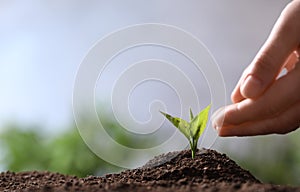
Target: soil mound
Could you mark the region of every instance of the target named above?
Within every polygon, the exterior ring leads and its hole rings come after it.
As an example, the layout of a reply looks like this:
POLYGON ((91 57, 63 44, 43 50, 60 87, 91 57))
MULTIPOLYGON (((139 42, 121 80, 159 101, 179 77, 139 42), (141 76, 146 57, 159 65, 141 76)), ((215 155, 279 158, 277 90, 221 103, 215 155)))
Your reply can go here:
POLYGON ((92 192, 97 191, 101 192, 112 191, 124 192, 131 191, 143 192, 149 191, 166 192, 177 191, 181 192, 194 191, 221 191, 299 191, 300 189, 295 187, 281 186, 266 184, 262 184, 252 175, 247 171, 243 169, 225 155, 212 150, 203 149, 198 150, 194 159, 191 158, 190 151, 173 152, 161 155, 154 158, 141 168, 130 170, 126 170, 120 173, 114 174, 109 174, 103 177, 90 176, 83 178, 78 178, 74 176, 70 176, 57 173, 45 172, 22 172, 18 173, 8 172, 4 172, 0 174, 0 191, 43 191, 47 192, 84 191, 92 192))

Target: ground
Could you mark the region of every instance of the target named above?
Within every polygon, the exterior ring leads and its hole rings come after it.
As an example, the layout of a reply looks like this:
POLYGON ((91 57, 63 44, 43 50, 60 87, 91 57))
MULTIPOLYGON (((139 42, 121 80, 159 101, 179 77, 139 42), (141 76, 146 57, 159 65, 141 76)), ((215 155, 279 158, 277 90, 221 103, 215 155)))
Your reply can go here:
POLYGON ((180 192, 197 191, 211 192, 226 191, 260 191, 265 192, 270 191, 280 191, 284 192, 295 191, 300 192, 300 187, 282 186, 262 183, 258 180, 249 172, 243 169, 232 160, 225 155, 212 150, 202 149, 197 151, 196 156, 193 160, 189 150, 177 152, 173 152, 161 155, 153 159, 141 168, 128 170, 115 174, 109 174, 103 177, 90 176, 83 178, 56 173, 35 171, 31 172, 21 172, 17 173, 11 172, 4 172, 0 174, 0 191, 23 191, 27 192, 42 191, 48 192, 53 191, 57 192, 76 191, 102 192, 113 191, 123 192, 127 191, 148 192, 161 192, 159 191, 167 192, 176 191, 180 192))

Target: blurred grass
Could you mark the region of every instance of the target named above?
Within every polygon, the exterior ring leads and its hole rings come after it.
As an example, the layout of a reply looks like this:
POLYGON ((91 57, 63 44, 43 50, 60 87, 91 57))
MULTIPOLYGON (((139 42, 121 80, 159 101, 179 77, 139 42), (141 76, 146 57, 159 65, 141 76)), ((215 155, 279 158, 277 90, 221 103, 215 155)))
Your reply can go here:
MULTIPOLYGON (((71 126, 63 132, 57 135, 50 135, 44 132, 42 127, 36 126, 29 127, 16 124, 9 124, 0 133, 0 166, 7 170, 13 171, 40 170, 45 170, 83 177, 89 175, 101 175, 122 170, 122 168, 110 164, 101 159, 90 150, 84 142, 79 134, 75 125, 71 126)), ((263 182, 279 184, 300 185, 300 144, 299 140, 300 136, 300 130, 284 136, 277 136, 271 135, 269 136, 249 138, 241 141, 248 143, 246 148, 240 148, 237 154, 232 154, 228 151, 229 156, 237 162, 242 167, 248 170, 259 179, 263 182)), ((134 138, 123 133, 118 125, 113 122, 107 122, 110 128, 110 132, 118 142, 128 146, 137 145, 146 147, 150 144, 134 138)), ((119 153, 117 158, 123 158, 119 156, 124 156, 123 160, 132 160, 124 154, 119 153)))
POLYGON ((300 186, 300 139, 300 129, 287 135, 275 135, 263 136, 248 138, 243 141, 248 143, 246 148, 240 148, 240 152, 237 154, 231 154, 230 157, 234 159, 240 166, 249 171, 256 177, 260 180, 265 183, 269 183, 300 186))
MULTIPOLYGON (((0 139, 0 148, 3 154, 0 160, 1 165, 7 170, 18 172, 20 171, 37 170, 45 170, 83 177, 89 175, 102 175, 106 173, 116 172, 122 170, 121 168, 110 164, 101 159, 90 150, 84 142, 79 134, 75 125, 71 127, 64 132, 58 135, 48 135, 43 132, 41 127, 26 127, 14 124, 8 126, 1 132, 0 139)), ((119 130, 115 124, 111 129, 120 141, 123 143, 131 144, 132 138, 118 134, 119 130)), ((116 154, 117 156, 122 154, 116 154)))

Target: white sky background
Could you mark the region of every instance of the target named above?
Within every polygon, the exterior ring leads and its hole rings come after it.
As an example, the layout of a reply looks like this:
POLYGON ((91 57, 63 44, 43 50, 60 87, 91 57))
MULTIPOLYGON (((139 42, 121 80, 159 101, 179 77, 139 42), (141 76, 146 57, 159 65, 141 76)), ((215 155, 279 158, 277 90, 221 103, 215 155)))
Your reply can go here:
POLYGON ((0 86, 1 90, 0 103, 0 127, 9 121, 14 121, 28 123, 38 123, 50 130, 68 125, 73 121, 72 110, 72 92, 76 71, 87 52, 96 41, 113 31, 129 25, 149 22, 174 25, 191 33, 200 39, 212 53, 220 67, 224 76, 228 100, 232 90, 242 71, 249 63, 267 37, 280 12, 289 1, 285 0, 268 1, 264 0, 241 1, 237 0, 220 1, 215 0, 205 1, 194 0, 190 1, 159 0, 145 1, 70 1, 11 1, 5 0, 0 2, 0 86))

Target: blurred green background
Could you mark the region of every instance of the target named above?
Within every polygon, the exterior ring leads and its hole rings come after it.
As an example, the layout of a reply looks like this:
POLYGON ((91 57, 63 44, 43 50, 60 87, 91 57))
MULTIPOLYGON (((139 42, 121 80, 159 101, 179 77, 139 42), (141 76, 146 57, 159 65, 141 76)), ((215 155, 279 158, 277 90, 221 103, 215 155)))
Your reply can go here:
MULTIPOLYGON (((2 151, 1 164, 5 170, 17 171, 36 170, 46 170, 68 174, 75 175, 82 177, 89 175, 101 175, 109 172, 113 172, 121 170, 120 168, 112 165, 102 160, 89 149, 80 136, 75 126, 72 126, 58 135, 46 135, 39 126, 23 127, 14 123, 13 125, 8 125, 1 134, 0 139, 1 146, 0 150, 2 151)), ((126 142, 126 137, 118 137, 122 140, 126 142)))
MULTIPOLYGON (((58 134, 46 134, 41 126, 25 126, 18 124, 9 124, 1 130, 0 141, 0 149, 1 153, 0 166, 3 170, 17 171, 36 170, 46 170, 84 177, 88 175, 102 175, 108 173, 117 172, 123 169, 112 165, 104 161, 94 154, 86 145, 80 136, 75 125, 68 127, 58 134)), ((300 144, 299 140, 300 136, 300 132, 297 131, 285 136, 277 136, 273 135, 248 138, 242 138, 243 142, 245 146, 240 146, 240 151, 234 151, 230 145, 235 142, 228 138, 227 140, 219 139, 216 145, 219 151, 225 153, 242 167, 248 170, 259 179, 264 182, 279 184, 300 185, 299 173, 300 169, 299 165, 300 159, 300 144)), ((143 141, 138 141, 134 138, 124 134, 115 122, 110 122, 110 127, 115 139, 125 145, 137 145, 141 146, 146 145, 143 141)), ((125 154, 116 154, 116 158, 123 158, 119 156, 125 154)), ((128 157, 123 159, 132 160, 128 157)))
POLYGON ((245 169, 250 171, 253 175, 263 182, 278 184, 300 185, 300 150, 299 152, 300 144, 299 140, 300 136, 300 130, 293 132, 286 135, 275 135, 261 136, 237 138, 225 138, 219 140, 220 150, 226 153, 231 158, 236 161, 239 165, 245 169), (233 144, 237 149, 233 149, 233 144), (227 139, 229 141, 223 141, 227 139))

